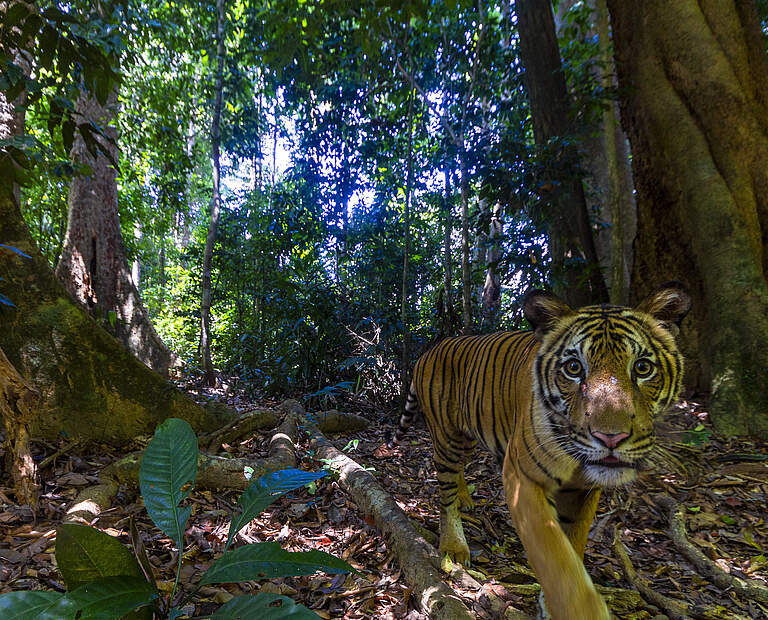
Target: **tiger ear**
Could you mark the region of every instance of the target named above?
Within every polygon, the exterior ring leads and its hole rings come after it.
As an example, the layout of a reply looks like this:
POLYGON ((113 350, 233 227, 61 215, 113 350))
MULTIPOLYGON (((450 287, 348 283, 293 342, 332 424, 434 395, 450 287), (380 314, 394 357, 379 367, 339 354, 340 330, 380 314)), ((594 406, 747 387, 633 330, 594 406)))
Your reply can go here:
POLYGON ((663 284, 652 292, 637 306, 636 310, 650 315, 660 321, 675 337, 679 332, 679 325, 690 310, 691 304, 691 298, 686 286, 679 282, 671 281, 663 284))
POLYGON ((533 329, 536 337, 541 340, 557 320, 565 316, 573 314, 573 310, 566 304, 553 294, 543 290, 536 289, 528 292, 525 296, 522 303, 523 311, 525 317, 533 329))

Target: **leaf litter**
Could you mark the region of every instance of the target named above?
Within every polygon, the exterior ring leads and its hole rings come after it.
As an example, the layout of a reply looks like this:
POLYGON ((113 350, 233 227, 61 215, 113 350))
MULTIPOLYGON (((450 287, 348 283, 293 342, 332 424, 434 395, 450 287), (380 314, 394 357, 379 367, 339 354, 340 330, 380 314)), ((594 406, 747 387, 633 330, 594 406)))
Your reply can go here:
MULTIPOLYGON (((702 400, 688 397, 657 421, 658 446, 653 466, 628 488, 604 490, 588 542, 585 565, 618 618, 640 620, 661 614, 633 591, 611 546, 613 531, 616 525, 634 567, 660 594, 696 605, 711 605, 750 618, 768 618, 768 606, 717 588, 681 556, 668 535, 668 513, 653 501, 654 496, 664 492, 686 507, 687 538, 726 573, 742 578, 768 583, 768 503, 768 443, 721 438, 713 431, 702 400)), ((269 592, 290 596, 324 618, 370 618, 418 620, 425 617, 417 608, 395 558, 367 515, 362 514, 330 475, 311 486, 287 494, 239 532, 238 544, 275 540, 290 551, 324 550, 349 561, 362 575, 317 575, 201 588, 195 606, 185 610, 197 616, 209 614, 236 595, 269 592)), ((504 499, 501 477, 492 458, 478 448, 465 474, 476 505, 463 521, 473 563, 467 571, 456 568, 444 577, 478 619, 504 618, 505 605, 534 615, 539 589, 511 523, 504 499)), ((125 454, 102 445, 83 453, 62 452, 40 472, 43 488, 36 520, 29 508, 14 506, 9 487, 0 487, 0 592, 34 589, 63 591, 64 585, 54 563, 55 526, 66 519, 66 511, 83 485, 93 483, 102 468, 125 454)), ((431 442, 422 422, 410 431, 403 444, 390 449, 385 445, 399 416, 398 412, 383 413, 371 403, 355 398, 346 408, 372 421, 365 431, 331 437, 334 445, 369 470, 401 506, 429 542, 436 544, 439 534, 438 487, 431 461, 431 442)), ((192 498, 193 510, 185 541, 182 581, 188 593, 226 542, 230 516, 239 491, 194 491, 192 498)), ((152 525, 135 491, 122 486, 112 509, 102 513, 93 525, 130 547, 130 517, 134 518, 161 591, 171 592, 176 558, 173 542, 152 525)), ((222 448, 230 456, 266 457, 270 432, 222 448)), ((39 441, 32 446, 38 462, 66 447, 64 441, 57 445, 39 441)), ((322 467, 303 446, 297 446, 298 467, 314 472, 322 467)), ((232 404, 244 411, 256 406, 237 394, 232 404)), ((273 402, 259 402, 260 407, 277 405, 273 402)), ((148 436, 133 448, 142 449, 148 436)))

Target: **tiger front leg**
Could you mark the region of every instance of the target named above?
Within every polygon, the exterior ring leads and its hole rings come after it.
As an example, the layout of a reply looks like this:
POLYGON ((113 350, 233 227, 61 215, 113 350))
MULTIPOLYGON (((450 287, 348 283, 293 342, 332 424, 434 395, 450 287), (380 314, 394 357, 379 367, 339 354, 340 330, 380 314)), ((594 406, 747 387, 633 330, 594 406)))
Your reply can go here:
POLYGON ((503 471, 506 499, 518 534, 541 586, 547 610, 553 620, 570 620, 576 618, 587 620, 608 620, 610 616, 607 606, 595 587, 583 564, 581 558, 562 529, 542 487, 519 471, 508 451, 503 471))

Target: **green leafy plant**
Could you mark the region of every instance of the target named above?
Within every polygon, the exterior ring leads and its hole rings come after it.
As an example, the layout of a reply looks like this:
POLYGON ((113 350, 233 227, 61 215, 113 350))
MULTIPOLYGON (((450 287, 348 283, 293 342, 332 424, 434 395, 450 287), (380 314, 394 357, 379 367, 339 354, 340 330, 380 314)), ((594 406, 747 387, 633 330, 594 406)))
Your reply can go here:
MULTIPOLYGON (((40 591, 21 591, 0 595, 0 613, 15 619, 106 620, 121 618, 141 620, 159 616, 172 620, 183 615, 182 607, 191 600, 202 585, 312 574, 317 571, 332 573, 356 572, 348 563, 327 553, 316 550, 304 552, 288 552, 275 542, 254 543, 230 550, 238 531, 283 494, 311 483, 324 476, 326 472, 312 473, 294 469, 271 472, 253 481, 239 498, 236 511, 232 518, 223 554, 213 562, 190 594, 177 597, 186 525, 191 515, 191 507, 183 505, 189 497, 197 476, 198 441, 189 423, 172 417, 159 426, 144 452, 140 469, 140 487, 147 511, 154 524, 173 540, 179 552, 176 579, 170 596, 166 601, 158 592, 147 557, 132 522, 133 552, 108 535, 92 527, 71 523, 57 527, 56 560, 67 588, 67 593, 40 591)), ((233 598, 211 616, 212 620, 256 618, 266 620, 289 617, 301 620, 320 617, 287 597, 267 593, 233 598)))

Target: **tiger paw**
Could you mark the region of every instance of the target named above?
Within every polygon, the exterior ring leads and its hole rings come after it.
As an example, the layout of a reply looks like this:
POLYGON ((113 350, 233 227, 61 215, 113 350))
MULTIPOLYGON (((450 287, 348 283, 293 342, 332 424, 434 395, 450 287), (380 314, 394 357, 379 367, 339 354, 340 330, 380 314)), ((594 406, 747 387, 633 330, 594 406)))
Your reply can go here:
POLYGON ((441 535, 440 546, 440 550, 441 556, 446 557, 451 561, 455 563, 459 563, 466 567, 470 566, 470 554, 468 546, 462 535, 460 539, 456 536, 451 536, 441 535))
POLYGON ((472 498, 468 490, 466 489, 463 490, 460 488, 457 495, 457 499, 459 506, 461 510, 468 511, 474 509, 475 503, 472 498))

